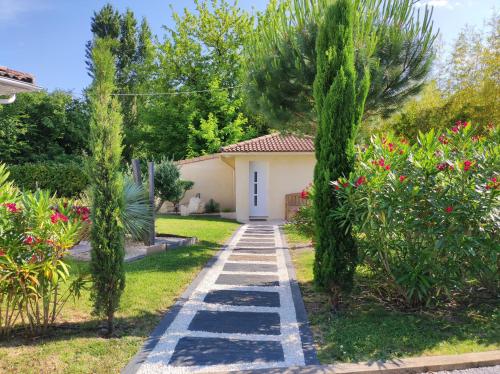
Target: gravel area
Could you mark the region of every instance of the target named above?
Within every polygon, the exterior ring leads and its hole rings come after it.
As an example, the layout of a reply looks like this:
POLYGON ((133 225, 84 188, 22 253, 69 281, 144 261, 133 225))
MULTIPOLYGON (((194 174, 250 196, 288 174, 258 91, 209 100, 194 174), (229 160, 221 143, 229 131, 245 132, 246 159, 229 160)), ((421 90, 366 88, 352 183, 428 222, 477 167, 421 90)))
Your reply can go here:
POLYGON ((500 374, 500 365, 496 365, 498 366, 487 367, 477 368, 466 369, 462 370, 446 371, 432 372, 432 374, 500 374))

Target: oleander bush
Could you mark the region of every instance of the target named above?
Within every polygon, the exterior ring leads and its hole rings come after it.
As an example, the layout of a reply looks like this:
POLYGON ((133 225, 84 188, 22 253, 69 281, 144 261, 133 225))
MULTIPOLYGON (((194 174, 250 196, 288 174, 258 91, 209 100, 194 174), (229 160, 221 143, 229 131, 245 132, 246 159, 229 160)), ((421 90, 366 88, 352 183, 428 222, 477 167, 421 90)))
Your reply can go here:
POLYGON ((384 292, 391 298, 400 301, 407 306, 421 306, 435 303, 480 287, 496 293, 499 286, 500 247, 498 243, 500 223, 500 187, 499 178, 500 152, 498 127, 490 125, 486 134, 479 135, 473 124, 459 122, 444 134, 436 134, 433 130, 418 135, 418 141, 411 146, 407 140, 389 135, 385 137, 374 137, 368 146, 359 147, 355 171, 346 179, 334 180, 332 192, 338 194, 342 206, 332 214, 342 219, 344 228, 352 227, 357 239, 362 261, 380 275, 384 292))
POLYGON ((20 192, 8 178, 9 174, 5 166, 0 163, 0 335, 9 335, 15 325, 23 326, 31 335, 44 333, 48 327, 54 324, 65 302, 72 296, 78 296, 85 282, 82 277, 78 277, 65 287, 61 287, 62 283, 68 282, 69 267, 65 260, 67 252, 80 238, 85 226, 89 224, 89 212, 87 208, 75 205, 71 200, 64 200, 54 197, 50 192, 41 190, 34 192, 20 192))
POLYGON ((10 177, 20 189, 30 191, 35 191, 39 189, 47 190, 61 197, 76 197, 88 187, 89 181, 83 169, 82 165, 75 162, 64 162, 64 163, 48 161, 15 165, 9 166, 10 177))

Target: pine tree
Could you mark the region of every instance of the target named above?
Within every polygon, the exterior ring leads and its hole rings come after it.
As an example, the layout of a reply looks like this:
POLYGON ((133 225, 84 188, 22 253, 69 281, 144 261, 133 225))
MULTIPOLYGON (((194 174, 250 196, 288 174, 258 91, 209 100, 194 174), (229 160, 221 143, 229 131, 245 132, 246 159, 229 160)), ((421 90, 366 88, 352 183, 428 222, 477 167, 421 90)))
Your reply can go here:
POLYGON ((316 232, 316 250, 314 268, 315 283, 323 290, 330 292, 332 299, 332 307, 337 308, 342 294, 347 293, 352 289, 353 276, 357 260, 357 252, 354 240, 350 231, 343 227, 330 214, 338 207, 339 203, 330 183, 340 177, 349 175, 353 168, 355 132, 360 121, 369 86, 369 75, 366 69, 361 80, 357 80, 353 40, 354 16, 352 0, 340 0, 328 7, 325 16, 325 21, 320 27, 316 44, 317 56, 317 74, 314 84, 314 95, 318 120, 318 126, 315 146, 317 162, 314 174, 314 184, 315 188, 314 205, 316 232))
MULTIPOLYGON (((112 5, 108 3, 109 4, 104 5, 99 12, 94 12, 94 13, 91 19, 91 31, 95 39, 98 38, 107 38, 115 40, 119 39, 121 25, 120 24, 121 17, 118 11, 114 9, 112 5)), ((93 66, 92 59, 93 42, 89 40, 86 44, 86 62, 88 73, 93 78, 93 66)), ((115 46, 113 46, 113 50, 116 50, 115 46)))
POLYGON ((89 93, 89 97, 91 108, 90 141, 91 155, 88 168, 91 184, 92 207, 91 246, 91 268, 93 283, 92 297, 95 315, 106 316, 108 334, 112 334, 114 327, 114 314, 118 307, 121 295, 125 286, 124 261, 124 233, 121 218, 124 207, 123 194, 123 180, 119 170, 122 148, 122 135, 121 131, 122 117, 118 100, 110 94, 114 91, 115 63, 112 49, 115 43, 109 39, 96 39, 92 53, 94 72, 94 80, 89 93))

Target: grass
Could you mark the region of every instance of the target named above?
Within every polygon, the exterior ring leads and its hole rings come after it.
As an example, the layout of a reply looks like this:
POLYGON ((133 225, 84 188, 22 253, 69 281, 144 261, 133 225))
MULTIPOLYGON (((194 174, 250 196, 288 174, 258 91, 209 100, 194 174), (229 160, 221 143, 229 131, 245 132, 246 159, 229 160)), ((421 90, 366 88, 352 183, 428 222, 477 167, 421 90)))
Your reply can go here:
MULTIPOLYGON (((197 236, 201 244, 153 255, 125 265, 127 283, 117 315, 117 327, 116 336, 110 339, 100 337, 100 322, 91 316, 91 304, 89 298, 89 292, 85 292, 79 300, 67 302, 60 320, 60 325, 45 337, 28 340, 20 335, 6 341, 0 341, 0 372, 17 373, 104 373, 119 372, 139 349, 164 314, 188 285, 196 276, 200 269, 213 255, 217 249, 234 231, 239 226, 235 222, 211 218, 160 216, 157 221, 157 232, 188 236, 197 236)), ((71 261, 72 270, 88 271, 88 263, 71 261)))
POLYGON ((311 238, 298 231, 293 225, 289 224, 288 224, 284 226, 284 230, 286 235, 288 244, 292 247, 301 246, 307 245, 311 243, 311 238))
MULTIPOLYGON (((422 311, 409 313, 392 310, 370 297, 368 287, 356 289, 344 311, 337 315, 332 315, 328 309, 326 296, 316 291, 312 284, 313 277, 312 270, 315 253, 310 249, 293 251, 292 255, 314 336, 319 359, 324 365, 336 361, 350 362, 418 356, 456 354, 500 349, 500 306, 498 302, 489 304, 422 311)), ((357 284, 367 284, 366 272, 357 271, 357 284)))

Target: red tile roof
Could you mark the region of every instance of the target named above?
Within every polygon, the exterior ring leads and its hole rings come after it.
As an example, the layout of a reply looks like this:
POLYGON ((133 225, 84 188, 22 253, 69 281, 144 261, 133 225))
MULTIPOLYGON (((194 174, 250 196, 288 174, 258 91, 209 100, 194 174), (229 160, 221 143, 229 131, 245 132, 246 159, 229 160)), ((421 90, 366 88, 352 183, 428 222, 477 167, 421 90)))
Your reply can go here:
POLYGON ((276 133, 226 146, 221 148, 221 152, 227 153, 240 152, 314 152, 314 141, 313 137, 304 135, 283 135, 276 133))
POLYGON ((2 66, 0 66, 0 77, 8 78, 11 79, 31 84, 34 84, 35 82, 34 76, 30 74, 10 69, 6 67, 2 66))

